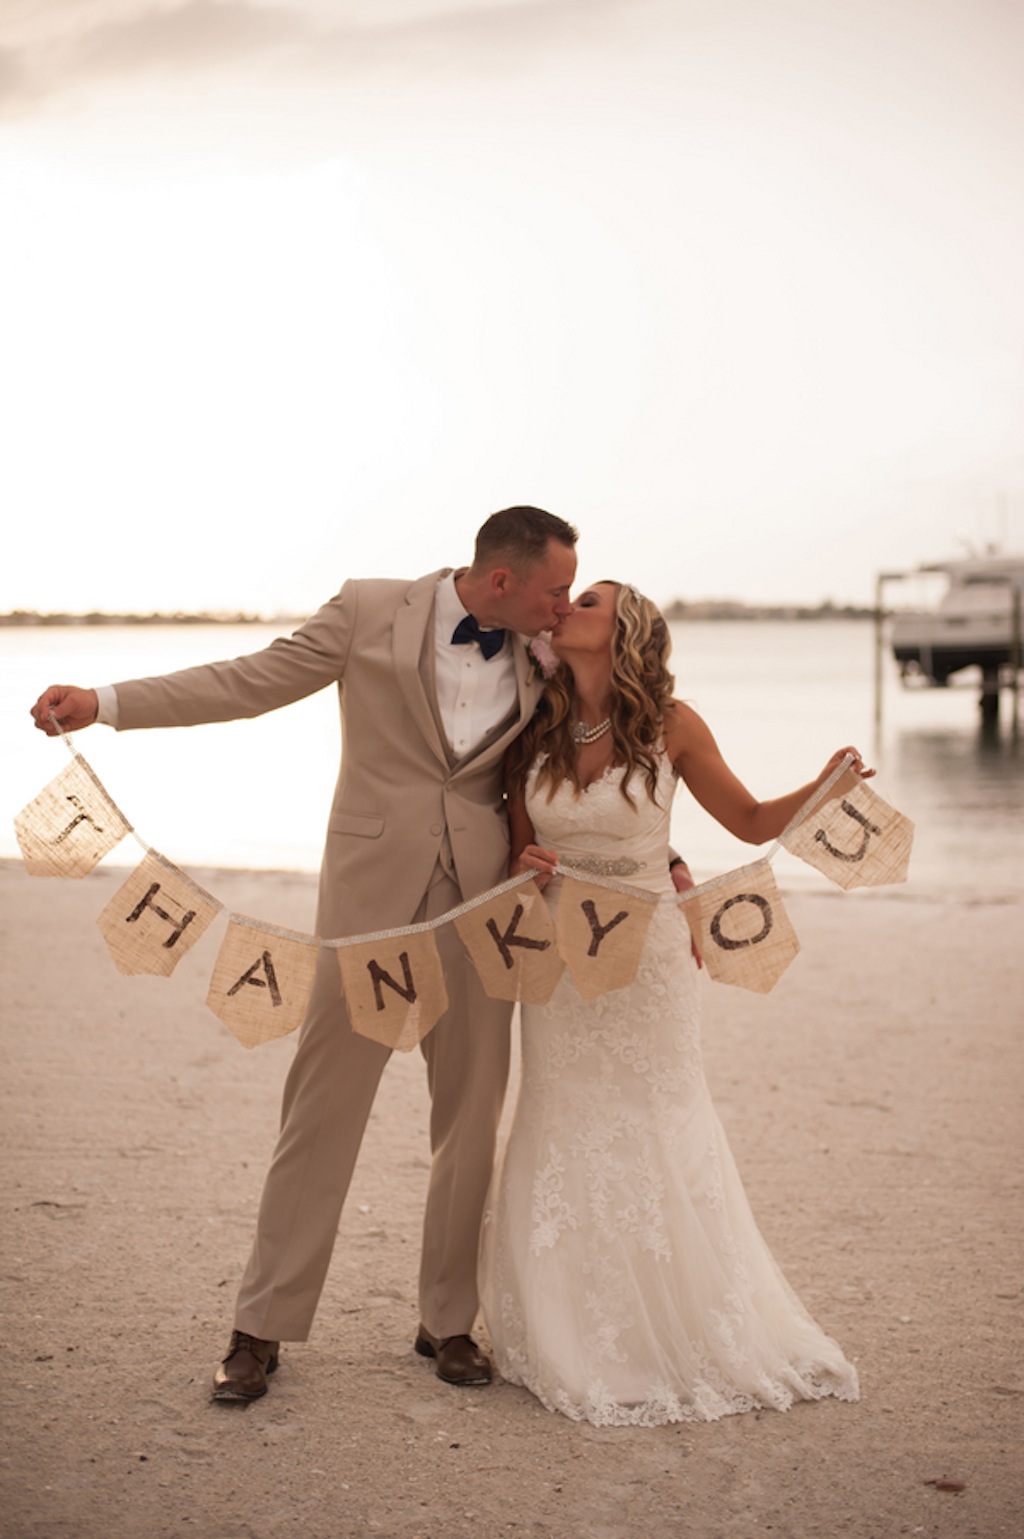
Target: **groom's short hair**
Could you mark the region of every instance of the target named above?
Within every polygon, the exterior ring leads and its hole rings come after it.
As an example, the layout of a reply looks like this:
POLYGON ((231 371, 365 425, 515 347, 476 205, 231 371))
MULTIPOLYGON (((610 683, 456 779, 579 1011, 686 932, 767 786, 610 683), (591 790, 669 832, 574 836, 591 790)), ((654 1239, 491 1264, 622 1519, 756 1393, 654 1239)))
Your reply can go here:
POLYGON ((506 562, 511 566, 528 566, 543 558, 550 541, 554 540, 569 548, 575 548, 578 537, 576 528, 559 517, 540 508, 529 506, 514 506, 492 514, 478 530, 474 550, 474 565, 477 569, 497 566, 506 562))

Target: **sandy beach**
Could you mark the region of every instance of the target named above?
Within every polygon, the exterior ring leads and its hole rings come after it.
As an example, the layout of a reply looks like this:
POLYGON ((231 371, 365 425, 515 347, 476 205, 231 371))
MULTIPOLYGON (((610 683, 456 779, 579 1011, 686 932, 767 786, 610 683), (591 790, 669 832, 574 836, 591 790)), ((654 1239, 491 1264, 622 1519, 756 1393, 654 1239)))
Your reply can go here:
MULTIPOLYGON (((522 1389, 452 1390, 412 1350, 419 1227, 427 1169, 427 1101, 420 1055, 395 1055, 382 1085, 311 1341, 286 1347, 269 1395, 247 1408, 211 1404, 209 1378, 227 1340, 293 1040, 244 1051, 203 1003, 223 919, 167 980, 119 977, 94 922, 125 873, 103 867, 83 882, 30 879, 16 861, 0 865, 4 977, 4 1487, 0 1532, 12 1539, 337 1539, 487 1536, 864 1539, 1018 1536, 1024 1523, 1024 1362, 1022 1358, 1021 901, 967 901, 902 888, 867 894, 800 893, 786 900, 804 951, 769 997, 704 985, 704 1038, 709 1080, 764 1233, 802 1299, 859 1366, 863 1399, 650 1430, 600 1430, 548 1414, 522 1389)), ((193 871, 228 907, 300 929, 311 927, 316 883, 308 876, 193 871)))

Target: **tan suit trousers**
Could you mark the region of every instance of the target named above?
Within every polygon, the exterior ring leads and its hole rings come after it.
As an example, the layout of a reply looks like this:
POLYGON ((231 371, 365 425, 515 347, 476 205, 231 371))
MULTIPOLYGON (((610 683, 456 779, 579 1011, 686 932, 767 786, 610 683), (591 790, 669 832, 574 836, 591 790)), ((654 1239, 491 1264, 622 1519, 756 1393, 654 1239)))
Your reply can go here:
MULTIPOLYGON (((327 1272, 346 1195, 372 1104, 390 1050, 352 1030, 344 1000, 334 949, 322 949, 314 991, 285 1087, 280 1134, 264 1188, 253 1249, 241 1284, 236 1307, 235 1328, 267 1340, 306 1340, 327 1272)), ((429 1332, 441 1338, 472 1332, 478 1307, 476 1274, 480 1227, 494 1160, 496 1134, 508 1079, 510 1004, 487 997, 453 924, 434 931, 445 973, 450 1007, 422 1043, 431 1098, 430 1132, 432 1160, 424 1224, 419 1293, 420 1319, 429 1332)), ((458 887, 439 865, 415 919, 436 918, 462 901, 458 887)))

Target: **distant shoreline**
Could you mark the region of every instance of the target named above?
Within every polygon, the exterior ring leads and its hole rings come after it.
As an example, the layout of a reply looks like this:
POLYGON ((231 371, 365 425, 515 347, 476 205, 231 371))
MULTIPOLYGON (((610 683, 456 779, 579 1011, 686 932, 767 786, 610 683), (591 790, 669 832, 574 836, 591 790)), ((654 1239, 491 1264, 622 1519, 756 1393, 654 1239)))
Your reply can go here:
POLYGON ((153 626, 184 625, 299 625, 309 616, 282 615, 268 616, 240 613, 153 613, 149 614, 92 612, 81 614, 58 612, 14 611, 0 616, 0 626, 9 627, 153 626))
MULTIPOLYGON (((264 615, 241 613, 114 613, 96 612, 80 613, 24 611, 16 610, 0 616, 0 627, 15 628, 40 627, 209 625, 301 625, 308 615, 264 615)), ((738 601, 714 599, 691 601, 676 599, 663 608, 664 617, 672 622, 722 620, 774 620, 791 621, 867 620, 875 618, 876 610, 869 606, 836 605, 829 601, 814 605, 747 605, 738 601)))

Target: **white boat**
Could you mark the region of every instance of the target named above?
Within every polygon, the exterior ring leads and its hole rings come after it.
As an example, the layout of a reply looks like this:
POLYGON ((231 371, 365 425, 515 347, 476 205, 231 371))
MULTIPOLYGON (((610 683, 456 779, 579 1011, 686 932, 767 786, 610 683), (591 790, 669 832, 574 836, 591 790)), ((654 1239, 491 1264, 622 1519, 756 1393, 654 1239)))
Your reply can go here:
POLYGON ((1020 661, 1020 622, 1021 594, 1024 589, 1024 556, 992 554, 950 560, 917 568, 917 573, 947 575, 948 585, 944 595, 933 609, 897 610, 892 615, 891 645, 905 682, 946 686, 951 675, 970 666, 978 667, 985 678, 996 680, 1002 668, 1020 661))

